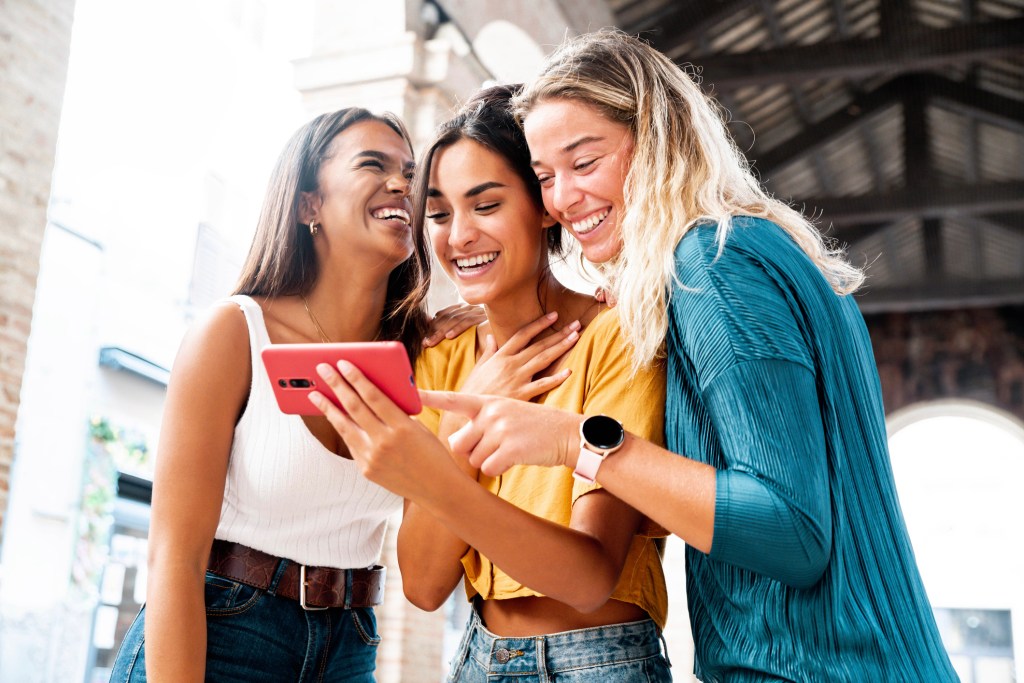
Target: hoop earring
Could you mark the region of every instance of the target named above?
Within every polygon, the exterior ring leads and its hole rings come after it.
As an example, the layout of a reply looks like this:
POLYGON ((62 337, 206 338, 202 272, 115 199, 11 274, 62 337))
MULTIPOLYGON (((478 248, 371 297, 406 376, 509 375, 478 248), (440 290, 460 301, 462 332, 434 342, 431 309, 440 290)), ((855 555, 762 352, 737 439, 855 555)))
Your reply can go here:
POLYGON ((319 230, 319 226, 315 220, 311 220, 309 224, 309 229, 311 236, 315 237, 319 230))

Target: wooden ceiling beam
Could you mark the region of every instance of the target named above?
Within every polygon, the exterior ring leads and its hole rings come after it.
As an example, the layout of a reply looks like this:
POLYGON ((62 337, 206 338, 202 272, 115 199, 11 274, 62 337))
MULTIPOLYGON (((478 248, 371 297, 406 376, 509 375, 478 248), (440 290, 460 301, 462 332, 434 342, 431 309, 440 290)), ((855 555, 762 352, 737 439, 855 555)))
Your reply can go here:
POLYGON ((979 89, 957 81, 931 74, 901 75, 868 93, 863 94, 836 112, 809 126, 790 139, 765 152, 754 151, 748 154, 762 176, 767 179, 770 174, 852 129, 877 112, 901 102, 910 94, 918 94, 926 98, 930 104, 957 111, 999 127, 1024 133, 1024 101, 1015 100, 979 89))
POLYGON ((643 33, 642 37, 650 41, 652 46, 667 54, 700 35, 722 19, 752 4, 757 0, 708 0, 701 2, 670 2, 660 9, 649 14, 636 21, 621 26, 627 33, 643 33))
MULTIPOLYGON (((904 34, 895 41, 891 36, 868 39, 854 39, 735 54, 718 54, 696 59, 689 55, 685 58, 701 69, 703 83, 710 89, 725 90, 746 86, 801 82, 827 78, 862 78, 881 73, 894 74, 938 68, 952 64, 962 64, 1018 52, 1024 47, 1024 18, 962 25, 939 29, 908 26, 904 34)), ((661 48, 673 59, 680 58, 670 49, 661 48)))
POLYGON ((974 216, 974 218, 982 223, 1008 230, 1024 235, 1024 212, 1016 213, 1003 213, 974 216))
POLYGON ((951 110, 966 114, 996 126, 1024 132, 1024 101, 1013 99, 958 81, 932 74, 920 74, 921 86, 928 97, 938 105, 951 110))
POLYGON ((899 103, 906 92, 913 87, 911 76, 902 76, 888 82, 878 88, 855 99, 841 109, 814 124, 809 126, 790 139, 771 150, 761 153, 754 152, 749 155, 763 177, 812 151, 856 126, 879 111, 899 103))
POLYGON ((842 225, 830 225, 825 232, 826 237, 834 240, 840 244, 848 246, 853 245, 872 236, 893 225, 893 221, 880 221, 882 222, 842 225))
POLYGON ((892 192, 846 197, 796 198, 789 203, 803 208, 805 213, 821 216, 819 221, 822 226, 890 222, 909 217, 936 218, 966 214, 982 214, 1016 212, 1024 211, 1024 180, 974 185, 942 186, 935 184, 916 190, 904 189, 892 192))
POLYGON ((864 314, 894 311, 904 312, 961 308, 988 307, 1024 304, 1024 286, 1020 278, 977 280, 943 279, 934 279, 918 284, 899 287, 873 288, 869 284, 855 295, 860 309, 864 314))

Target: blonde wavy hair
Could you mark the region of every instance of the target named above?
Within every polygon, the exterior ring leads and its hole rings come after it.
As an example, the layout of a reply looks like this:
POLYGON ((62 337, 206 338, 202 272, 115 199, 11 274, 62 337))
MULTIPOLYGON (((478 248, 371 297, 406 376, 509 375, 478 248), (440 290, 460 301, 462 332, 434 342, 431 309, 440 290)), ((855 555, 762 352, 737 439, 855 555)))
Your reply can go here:
POLYGON ((668 325, 667 306, 672 284, 687 286, 676 278, 674 248, 695 224, 712 221, 718 225, 716 237, 720 254, 729 233, 731 217, 739 215, 761 217, 779 224, 813 261, 838 295, 853 293, 863 283, 863 272, 846 261, 841 251, 826 241, 817 229, 804 215, 765 192, 727 131, 721 109, 679 66, 645 43, 618 30, 607 29, 570 39, 548 58, 539 76, 513 101, 521 122, 538 103, 555 99, 577 100, 593 107, 606 117, 627 126, 634 140, 634 151, 624 188, 625 209, 620 221, 623 250, 601 268, 615 297, 624 335, 634 350, 634 363, 637 368, 661 356, 668 325))

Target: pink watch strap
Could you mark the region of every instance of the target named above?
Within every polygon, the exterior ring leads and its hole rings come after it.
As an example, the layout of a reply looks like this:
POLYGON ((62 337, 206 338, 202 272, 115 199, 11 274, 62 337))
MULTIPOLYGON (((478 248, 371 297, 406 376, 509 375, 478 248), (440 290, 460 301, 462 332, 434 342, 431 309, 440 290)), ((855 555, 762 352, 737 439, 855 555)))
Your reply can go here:
POLYGON ((590 484, 595 483, 597 474, 600 467, 604 460, 604 454, 595 452, 583 446, 580 450, 576 466, 573 472, 573 476, 579 480, 590 484))

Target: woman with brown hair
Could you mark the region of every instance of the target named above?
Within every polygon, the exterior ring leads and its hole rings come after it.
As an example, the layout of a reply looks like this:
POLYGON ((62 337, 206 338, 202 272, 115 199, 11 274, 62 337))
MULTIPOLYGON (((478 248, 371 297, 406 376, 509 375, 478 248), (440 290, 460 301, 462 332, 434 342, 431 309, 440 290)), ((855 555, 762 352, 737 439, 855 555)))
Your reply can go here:
POLYGON ((414 360, 426 331, 420 272, 410 229, 409 187, 414 163, 409 137, 399 119, 353 108, 319 116, 299 129, 286 146, 272 175, 253 243, 234 296, 212 308, 185 336, 173 368, 162 426, 153 495, 146 604, 122 643, 111 681, 373 681, 378 637, 372 608, 382 599, 384 573, 378 562, 387 518, 401 507, 401 499, 363 478, 344 443, 324 418, 286 415, 279 411, 259 353, 266 344, 401 340, 414 360))
MULTIPOLYGON (((449 682, 472 683, 505 676, 526 683, 542 681, 670 681, 671 675, 660 637, 667 615, 667 596, 657 538, 665 532, 591 480, 573 476, 569 469, 518 468, 493 478, 452 459, 444 439, 462 424, 458 416, 425 409, 415 423, 380 391, 355 377, 350 387, 325 363, 318 370, 340 398, 346 414, 315 393, 310 395, 346 440, 367 477, 408 499, 397 545, 405 593, 419 608, 436 610, 462 581, 474 608, 451 666, 449 682)), ((561 255, 562 227, 545 212, 524 136, 508 106, 517 87, 495 86, 481 91, 441 128, 426 149, 417 182, 414 238, 428 245, 466 302, 484 307, 487 320, 421 354, 415 378, 421 388, 455 390, 505 396, 583 414, 614 413, 633 431, 657 442, 661 437, 664 378, 656 364, 635 371, 614 311, 563 285, 552 272, 549 258, 561 255)))

